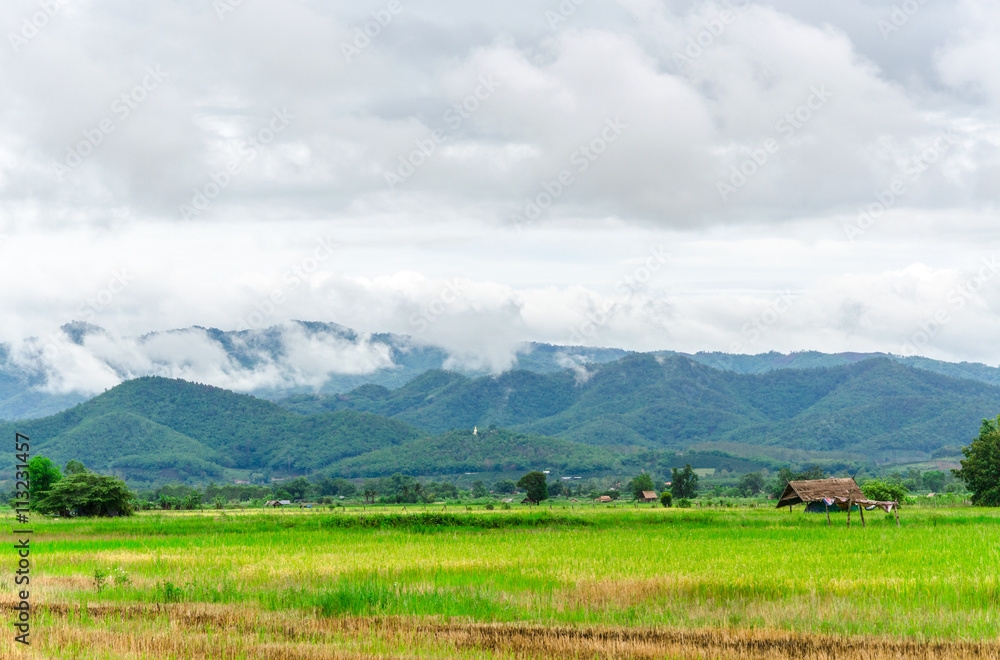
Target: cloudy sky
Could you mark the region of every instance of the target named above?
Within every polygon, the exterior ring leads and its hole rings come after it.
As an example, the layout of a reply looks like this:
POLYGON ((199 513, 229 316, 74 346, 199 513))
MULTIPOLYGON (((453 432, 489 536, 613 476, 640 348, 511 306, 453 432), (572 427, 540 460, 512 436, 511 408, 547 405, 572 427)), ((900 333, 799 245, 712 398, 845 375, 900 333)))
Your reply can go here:
POLYGON ((704 2, 637 0, 373 1, 155 0, 8 0, 0 7, 0 260, 0 341, 47 335, 69 320, 85 320, 122 337, 196 325, 231 330, 264 327, 294 319, 336 322, 363 332, 395 332, 504 365, 520 341, 691 351, 878 351, 1000 363, 1000 265, 996 213, 1000 184, 1000 4, 983 1, 800 0, 704 2))

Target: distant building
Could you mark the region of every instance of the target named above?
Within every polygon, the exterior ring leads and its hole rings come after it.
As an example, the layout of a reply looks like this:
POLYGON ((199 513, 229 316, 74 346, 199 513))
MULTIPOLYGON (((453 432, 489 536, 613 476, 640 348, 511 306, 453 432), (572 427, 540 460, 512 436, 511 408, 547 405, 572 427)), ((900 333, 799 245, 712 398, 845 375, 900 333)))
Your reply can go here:
POLYGON ((658 498, 657 494, 653 491, 643 491, 641 497, 639 498, 639 502, 644 503, 655 502, 658 498))
POLYGON ((612 498, 607 495, 603 495, 595 499, 596 502, 604 503, 611 502, 612 498))

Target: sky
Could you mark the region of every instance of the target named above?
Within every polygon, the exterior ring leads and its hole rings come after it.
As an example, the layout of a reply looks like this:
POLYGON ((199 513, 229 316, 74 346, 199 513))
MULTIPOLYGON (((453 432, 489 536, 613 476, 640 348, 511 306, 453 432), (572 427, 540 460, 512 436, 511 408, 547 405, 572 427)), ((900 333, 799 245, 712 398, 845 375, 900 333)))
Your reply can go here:
MULTIPOLYGON (((497 372, 510 365, 517 347, 526 341, 688 352, 873 351, 1000 364, 1000 248, 995 238, 1000 176, 1000 4, 973 0, 709 2, 634 0, 377 1, 139 0, 125 4, 92 0, 9 0, 0 5, 0 218, 0 340, 16 347, 78 319, 106 329, 111 342, 191 326, 253 331, 297 319, 340 323, 362 333, 393 332, 479 359, 497 372)), ((330 370, 357 370, 348 351, 330 358, 330 370)))

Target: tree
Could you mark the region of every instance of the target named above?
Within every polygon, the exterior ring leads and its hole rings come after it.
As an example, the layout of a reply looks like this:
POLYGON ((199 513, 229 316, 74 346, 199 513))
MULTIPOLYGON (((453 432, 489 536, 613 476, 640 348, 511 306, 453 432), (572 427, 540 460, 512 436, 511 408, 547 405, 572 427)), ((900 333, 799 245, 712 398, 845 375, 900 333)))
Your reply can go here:
POLYGON ((537 503, 547 499, 548 495, 546 484, 546 477, 544 473, 537 471, 526 473, 516 484, 517 487, 523 489, 527 492, 527 497, 537 503))
POLYGON ((305 477, 298 477, 298 478, 282 483, 282 488, 289 493, 289 499, 296 500, 301 500, 306 498, 312 486, 305 477))
POLYGON ((671 489, 673 497, 677 499, 686 499, 695 497, 698 490, 698 476, 693 470, 690 464, 687 464, 682 471, 672 467, 672 484, 671 489))
POLYGON ((478 480, 473 482, 472 487, 472 498, 481 498, 486 497, 487 493, 483 480, 478 480))
POLYGON ((31 509, 41 511, 40 506, 50 490, 63 478, 58 466, 49 459, 42 456, 37 456, 30 459, 28 463, 29 485, 29 504, 31 509))
POLYGON ((928 471, 924 473, 922 479, 924 487, 933 492, 941 492, 944 488, 947 476, 943 471, 928 471))
POLYGON ((995 420, 983 420, 979 436, 968 446, 961 449, 967 459, 961 461, 961 469, 953 471, 956 477, 964 481, 968 490, 972 493, 971 502, 979 506, 1000 506, 1000 416, 995 420))
POLYGON ((51 488, 40 504, 38 510, 44 513, 58 513, 65 516, 74 512, 79 516, 103 516, 132 515, 134 495, 122 480, 115 477, 100 475, 89 471, 68 476, 60 481, 51 488))
POLYGON ((515 481, 508 479, 497 481, 494 485, 494 491, 500 494, 511 494, 515 492, 518 487, 515 481))
POLYGON ((891 501, 902 502, 907 494, 907 489, 904 485, 881 480, 871 480, 859 486, 867 499, 878 501, 891 501))
POLYGON ((74 459, 69 460, 65 467, 64 472, 67 476, 86 472, 87 470, 83 463, 74 459))
POLYGON ((654 491, 654 486, 652 478, 648 473, 644 472, 631 480, 627 487, 631 491, 633 498, 637 500, 641 498, 644 491, 654 491))
POLYGON ((739 482, 739 489, 744 492, 745 495, 755 495, 763 491, 765 486, 763 476, 758 472, 754 472, 743 475, 739 482))
POLYGON ((663 507, 670 507, 672 504, 672 495, 670 491, 664 490, 660 496, 660 501, 663 507))

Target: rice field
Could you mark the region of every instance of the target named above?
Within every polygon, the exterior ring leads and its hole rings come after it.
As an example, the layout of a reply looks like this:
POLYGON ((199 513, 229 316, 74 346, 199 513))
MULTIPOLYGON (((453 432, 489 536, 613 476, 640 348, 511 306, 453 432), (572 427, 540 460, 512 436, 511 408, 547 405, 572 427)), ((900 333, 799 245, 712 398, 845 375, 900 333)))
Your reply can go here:
MULTIPOLYGON (((868 516, 864 530, 855 516, 849 529, 842 513, 827 528, 825 516, 768 509, 592 508, 461 512, 382 510, 284 510, 264 512, 146 512, 129 519, 73 520, 34 519, 31 601, 34 608, 31 647, 15 644, 10 629, 0 648, 3 657, 50 658, 661 658, 1000 658, 1000 512, 973 508, 903 509, 901 528, 883 514, 868 516)), ((7 560, 0 581, 0 604, 9 620, 15 603, 14 559, 7 560)))

